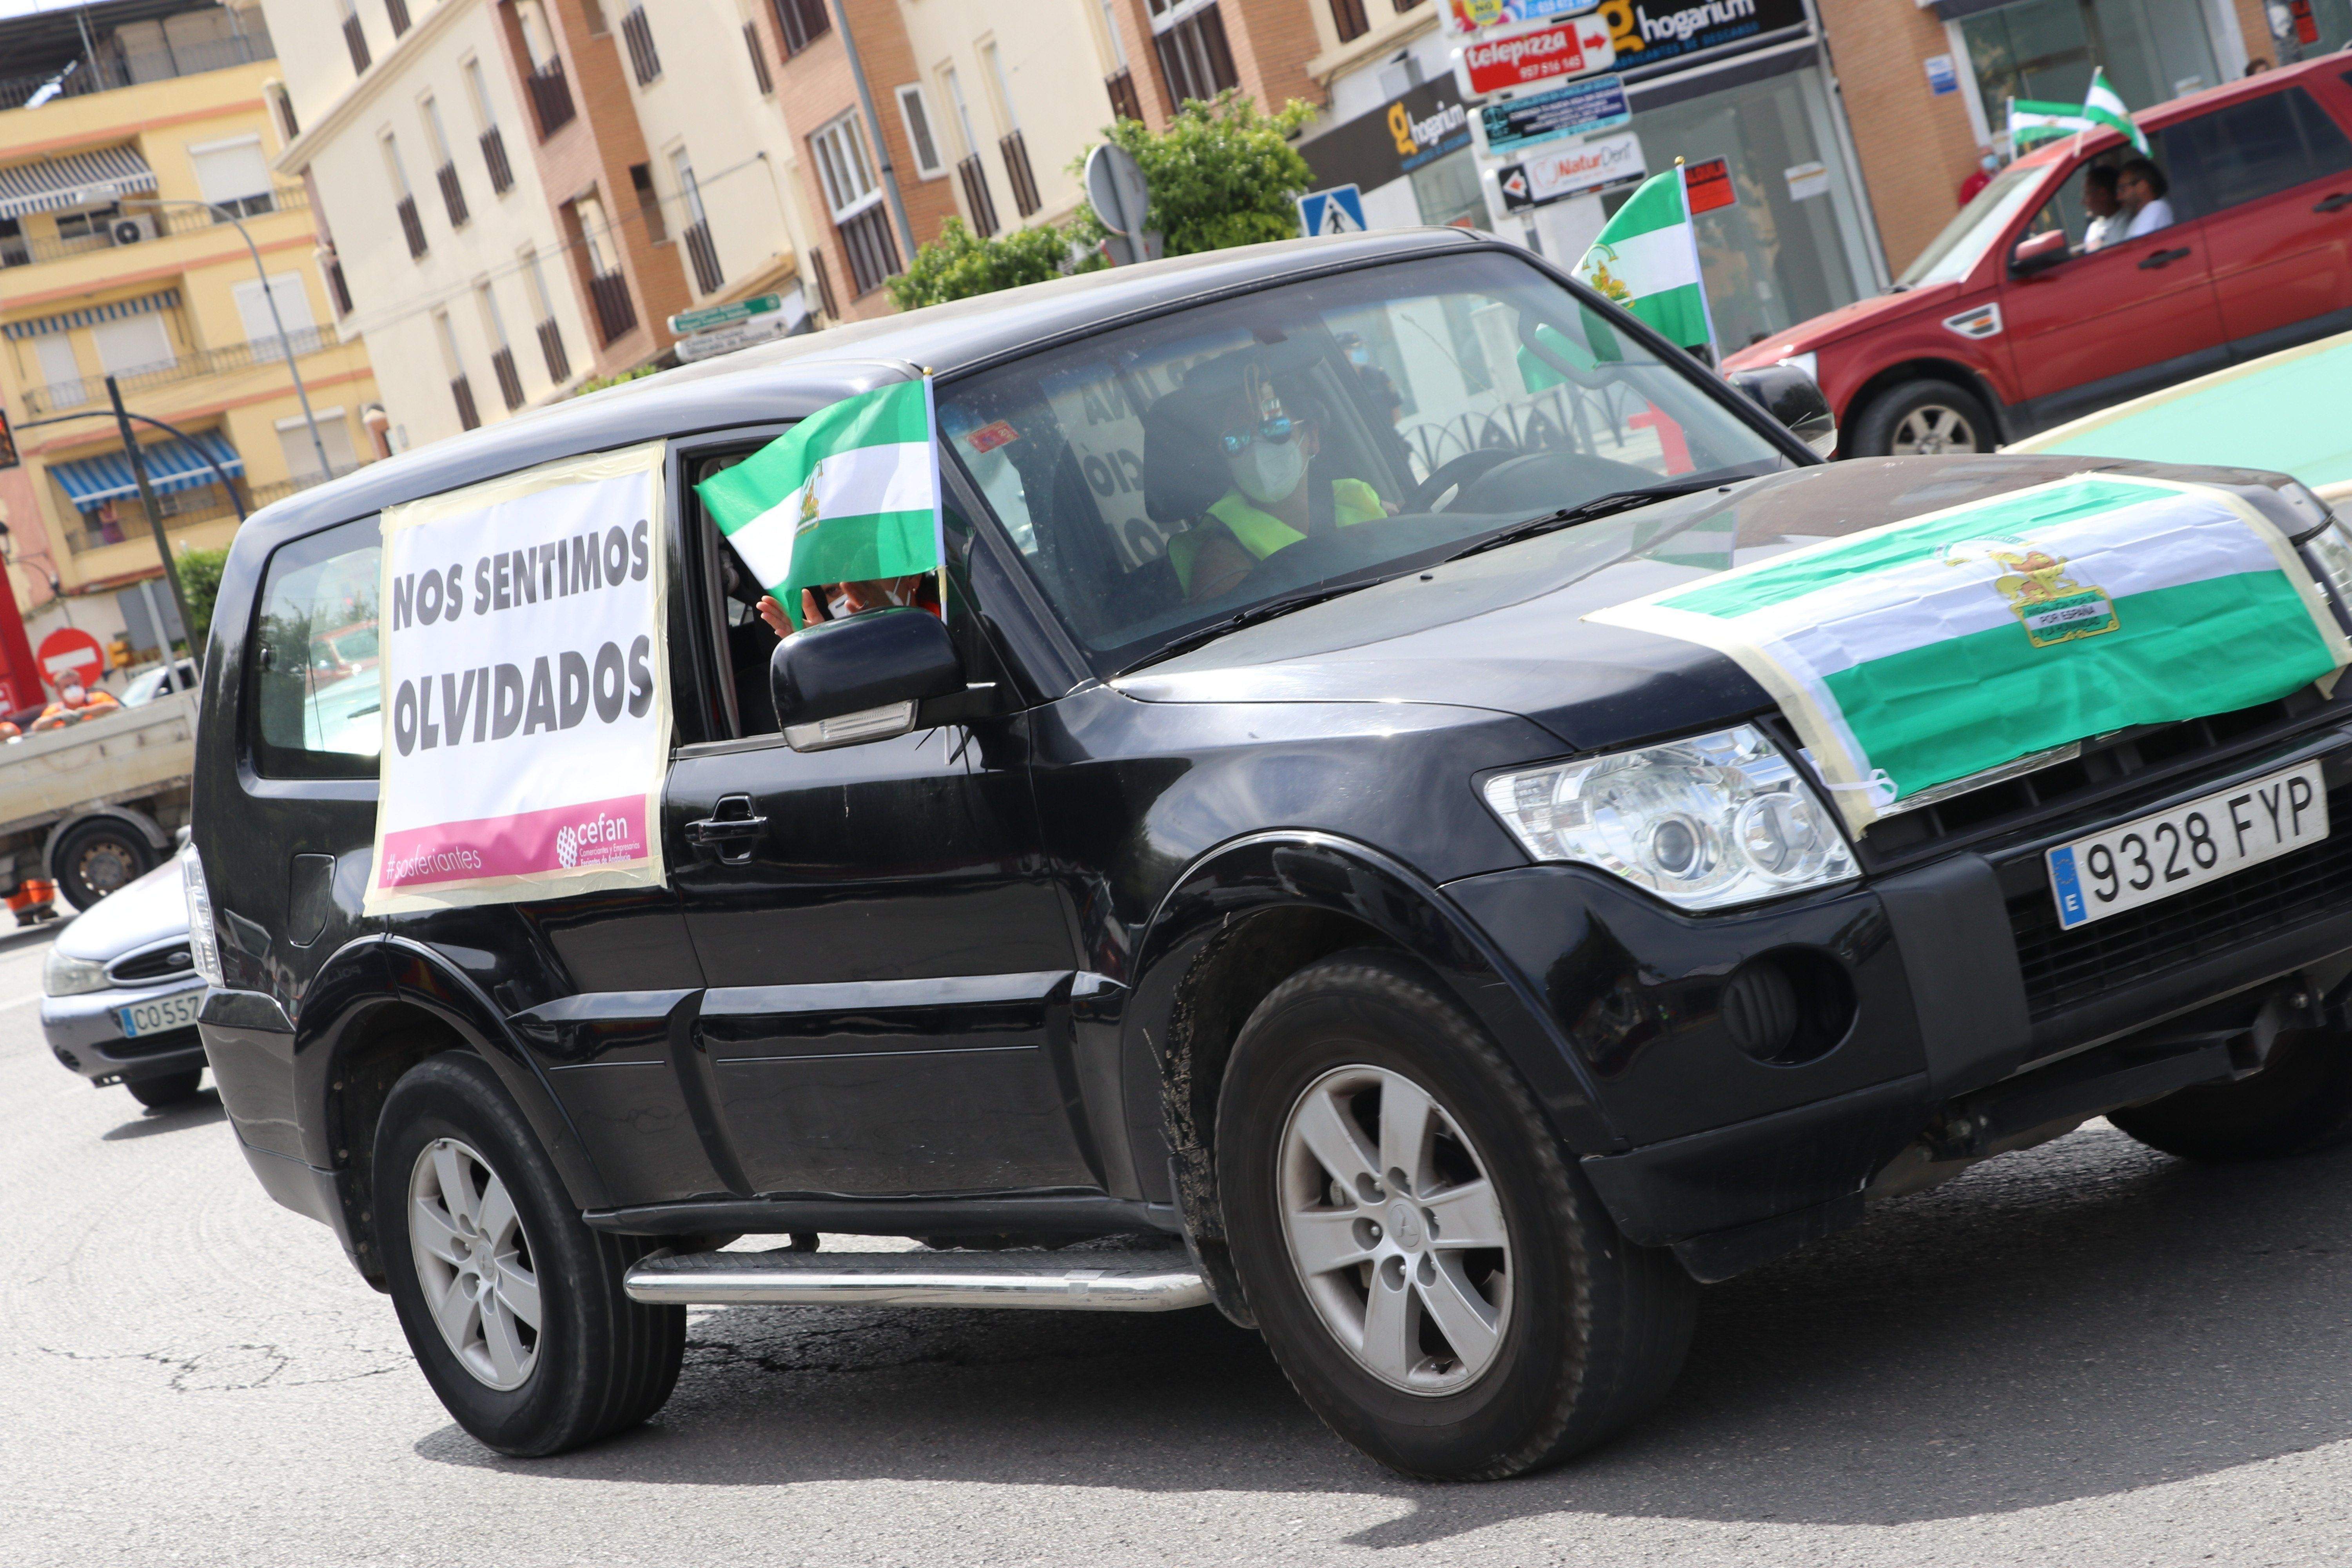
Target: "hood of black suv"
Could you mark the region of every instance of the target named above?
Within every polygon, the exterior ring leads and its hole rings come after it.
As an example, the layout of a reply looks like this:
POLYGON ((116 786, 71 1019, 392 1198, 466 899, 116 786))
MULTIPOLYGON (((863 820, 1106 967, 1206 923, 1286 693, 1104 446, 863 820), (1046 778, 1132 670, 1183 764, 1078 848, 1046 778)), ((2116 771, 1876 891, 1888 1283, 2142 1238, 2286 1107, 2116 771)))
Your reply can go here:
MULTIPOLYGON (((1790 470, 1582 524, 1373 586, 1244 630, 1114 683, 1129 697, 1154 702, 1412 702, 1515 712, 1543 725, 1575 751, 1597 750, 1718 726, 1771 709, 1769 696, 1727 658, 1688 642, 1586 622, 1585 614, 1698 580, 1770 554, 2089 471, 2128 472, 2270 491, 2277 478, 2250 470, 2182 468, 2070 457, 1969 457, 1865 459, 1790 470)), ((2267 507, 2284 528, 2298 526, 2279 502, 2267 507)))

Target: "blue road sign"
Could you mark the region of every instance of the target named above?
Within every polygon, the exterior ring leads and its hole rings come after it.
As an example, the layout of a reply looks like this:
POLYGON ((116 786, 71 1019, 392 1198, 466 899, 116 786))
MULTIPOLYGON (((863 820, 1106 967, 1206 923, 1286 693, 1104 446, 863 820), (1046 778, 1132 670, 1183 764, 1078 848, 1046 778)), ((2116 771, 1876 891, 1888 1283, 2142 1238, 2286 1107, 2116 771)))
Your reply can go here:
POLYGON ((1357 184, 1349 184, 1304 195, 1297 198, 1304 235, 1310 237, 1361 232, 1368 228, 1360 192, 1357 184))

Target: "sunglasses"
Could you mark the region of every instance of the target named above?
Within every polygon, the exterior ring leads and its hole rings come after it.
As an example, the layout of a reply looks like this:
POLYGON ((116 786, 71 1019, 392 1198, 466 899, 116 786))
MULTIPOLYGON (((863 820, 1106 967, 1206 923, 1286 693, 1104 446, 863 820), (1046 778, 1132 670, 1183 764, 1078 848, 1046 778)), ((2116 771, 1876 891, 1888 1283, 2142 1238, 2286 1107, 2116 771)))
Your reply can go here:
POLYGON ((1221 439, 1224 452, 1229 456, 1237 456, 1247 449, 1255 441, 1262 439, 1274 444, 1287 442, 1293 437, 1299 424, 1287 415, 1266 418, 1254 429, 1245 427, 1223 433, 1221 439))

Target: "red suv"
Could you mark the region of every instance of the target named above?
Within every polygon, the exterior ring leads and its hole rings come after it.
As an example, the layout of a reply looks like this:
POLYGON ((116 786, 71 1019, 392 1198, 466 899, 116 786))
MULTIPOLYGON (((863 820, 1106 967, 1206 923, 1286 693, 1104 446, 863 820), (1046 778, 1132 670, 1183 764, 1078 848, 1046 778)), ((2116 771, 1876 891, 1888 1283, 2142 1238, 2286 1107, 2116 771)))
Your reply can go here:
POLYGON ((2341 54, 2169 101, 2137 117, 2154 156, 2145 161, 2115 132, 2056 142, 2001 171, 1918 256, 1890 292, 1810 320, 1727 358, 1727 371, 1791 362, 1814 375, 1839 417, 1842 456, 1982 451, 2118 401, 2352 325, 2352 55, 2341 54))

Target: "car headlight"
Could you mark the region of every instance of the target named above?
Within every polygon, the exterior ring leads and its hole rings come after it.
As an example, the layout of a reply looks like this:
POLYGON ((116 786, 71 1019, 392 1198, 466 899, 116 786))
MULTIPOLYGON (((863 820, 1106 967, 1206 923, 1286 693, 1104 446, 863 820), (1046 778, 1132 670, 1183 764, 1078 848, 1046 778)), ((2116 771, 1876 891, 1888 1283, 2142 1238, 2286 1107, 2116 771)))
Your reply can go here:
POLYGON ((1537 859, 1583 862, 1619 876, 1686 910, 1720 909, 1856 879, 1859 868, 1831 813, 1775 745, 1753 725, 1739 726, 1628 752, 1515 772, 1491 778, 1484 787, 1487 803, 1537 859))
POLYGON ((1818 384, 1818 351, 1810 351, 1805 353, 1788 355, 1782 358, 1779 363, 1799 369, 1818 384))
POLYGON ((2347 530, 2343 521, 2331 515, 2321 529, 2303 541, 2302 549, 2305 562, 2311 566, 2323 590, 2334 600, 2339 617, 2352 626, 2352 531, 2347 530))
POLYGON ((196 972, 208 986, 226 985, 206 879, 195 846, 190 842, 180 850, 179 858, 188 910, 190 951, 196 972))
POLYGON ((68 996, 107 989, 110 984, 102 963, 76 958, 58 951, 53 945, 44 964, 42 984, 45 994, 54 997, 68 996))

